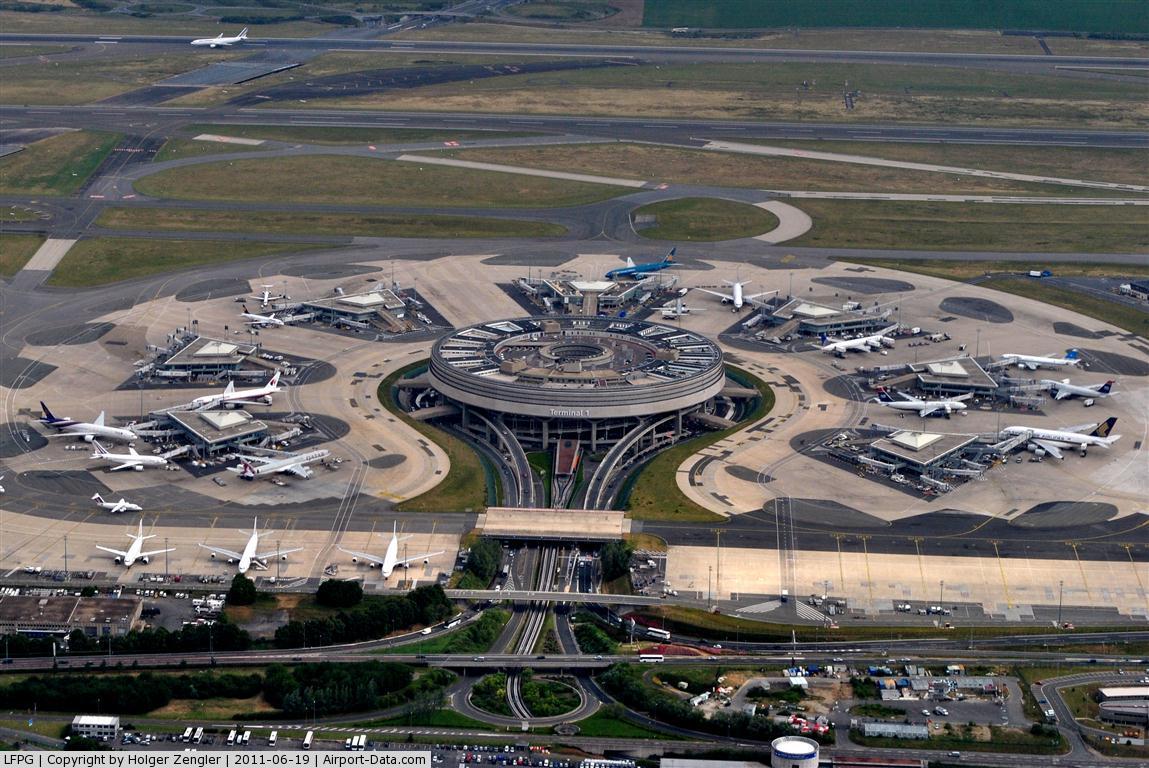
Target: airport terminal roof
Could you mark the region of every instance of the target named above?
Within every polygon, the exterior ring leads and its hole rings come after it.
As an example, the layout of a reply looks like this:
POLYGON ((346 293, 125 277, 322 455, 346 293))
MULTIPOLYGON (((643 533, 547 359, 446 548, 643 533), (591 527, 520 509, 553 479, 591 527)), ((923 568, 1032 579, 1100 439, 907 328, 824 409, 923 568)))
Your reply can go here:
POLYGON ((301 306, 354 314, 369 314, 381 309, 392 311, 402 310, 405 306, 403 300, 390 289, 380 287, 375 289, 361 293, 335 296, 301 302, 301 306))
POLYGON ((79 626, 130 623, 137 618, 141 605, 137 598, 89 598, 69 596, 53 596, 20 595, 0 597, 0 626, 20 625, 28 627, 79 626))
POLYGON ((167 413, 170 418, 201 441, 210 445, 244 437, 266 430, 267 425, 246 412, 238 410, 196 412, 186 411, 174 411, 167 413))
POLYGON ((255 351, 255 345, 244 344, 198 336, 169 358, 163 365, 170 367, 198 366, 207 365, 237 365, 243 362, 246 357, 255 351))
POLYGON ((909 370, 917 374, 920 382, 924 385, 970 388, 987 388, 992 389, 997 386, 995 380, 969 355, 909 364, 909 370))
POLYGON ((1098 693, 1102 700, 1119 699, 1149 699, 1149 686, 1125 686, 1121 687, 1108 687, 1099 689, 1098 693))
POLYGON ((894 432, 891 436, 878 439, 871 444, 873 449, 915 466, 929 466, 943 459, 978 439, 975 435, 946 434, 905 431, 894 432))

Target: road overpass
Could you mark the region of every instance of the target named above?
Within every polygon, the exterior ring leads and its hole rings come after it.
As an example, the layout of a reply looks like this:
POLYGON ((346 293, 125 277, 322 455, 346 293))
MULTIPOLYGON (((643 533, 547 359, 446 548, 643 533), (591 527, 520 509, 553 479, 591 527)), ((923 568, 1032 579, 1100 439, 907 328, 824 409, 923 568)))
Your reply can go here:
POLYGON ((596 593, 582 593, 547 591, 517 590, 481 590, 447 589, 446 593, 449 598, 465 600, 484 600, 518 602, 548 601, 555 602, 584 603, 610 605, 657 605, 662 603, 662 598, 655 596, 631 595, 619 595, 596 593))

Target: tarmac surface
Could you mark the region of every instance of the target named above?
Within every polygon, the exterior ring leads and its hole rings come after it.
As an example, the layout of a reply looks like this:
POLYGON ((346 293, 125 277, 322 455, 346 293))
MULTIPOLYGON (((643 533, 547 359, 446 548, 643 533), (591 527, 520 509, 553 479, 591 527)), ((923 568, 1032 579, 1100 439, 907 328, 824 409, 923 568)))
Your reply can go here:
POLYGON ((1000 324, 1012 323, 1014 319, 1013 313, 1006 307, 999 303, 988 299, 972 297, 948 297, 942 301, 939 307, 941 311, 989 323, 1000 324))

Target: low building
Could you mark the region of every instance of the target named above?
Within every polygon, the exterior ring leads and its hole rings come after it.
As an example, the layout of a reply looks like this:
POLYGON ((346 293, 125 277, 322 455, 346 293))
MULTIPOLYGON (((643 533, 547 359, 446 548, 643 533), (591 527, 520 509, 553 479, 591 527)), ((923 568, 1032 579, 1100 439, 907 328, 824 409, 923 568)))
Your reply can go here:
POLYGON ((130 597, 115 598, 60 596, 45 597, 28 595, 0 596, 0 635, 17 633, 39 636, 64 636, 79 628, 89 636, 98 637, 125 635, 140 623, 142 603, 138 598, 130 597))
POLYGON ((839 307, 828 306, 804 299, 793 299, 772 310, 766 310, 766 316, 773 328, 760 334, 771 335, 796 333, 805 336, 837 336, 845 334, 870 334, 890 327, 892 311, 887 308, 866 310, 853 303, 839 307))
POLYGON ((74 735, 101 741, 113 741, 117 739, 120 731, 120 718, 116 716, 106 716, 78 715, 73 718, 71 726, 74 735))
POLYGON ((862 725, 863 735, 867 737, 914 739, 924 740, 929 738, 929 729, 927 725, 881 722, 867 722, 862 725))
POLYGON ((870 446, 880 459, 891 461, 900 468, 909 469, 919 474, 927 474, 976 441, 977 435, 944 434, 903 430, 874 441, 870 446))
MULTIPOLYGON (((367 292, 341 295, 302 302, 301 309, 306 316, 335 325, 342 324, 352 328, 371 328, 384 331, 400 331, 407 327, 403 322, 407 314, 407 302, 393 290, 381 286, 367 292)), ((417 307, 422 305, 413 303, 417 307)))
POLYGON ((257 346, 250 344, 244 344, 201 336, 196 336, 163 362, 156 366, 157 375, 172 377, 218 376, 225 373, 237 371, 247 358, 255 352, 257 346))
POLYGON ((182 431, 186 439, 202 457, 231 451, 236 447, 256 442, 268 435, 268 426, 245 411, 238 410, 199 411, 170 411, 166 415, 171 421, 174 427, 182 431))
POLYGON ((1098 699, 1103 702, 1107 701, 1137 699, 1144 699, 1149 700, 1149 686, 1123 686, 1119 687, 1105 687, 1098 690, 1098 699))
POLYGON ((908 364, 909 370, 916 375, 918 388, 929 395, 948 396, 971 394, 978 396, 991 396, 999 385, 975 359, 969 356, 958 356, 934 361, 908 364))
POLYGON ((1101 702, 1099 708, 1099 718, 1104 722, 1134 726, 1141 728, 1149 728, 1149 699, 1119 699, 1101 702))

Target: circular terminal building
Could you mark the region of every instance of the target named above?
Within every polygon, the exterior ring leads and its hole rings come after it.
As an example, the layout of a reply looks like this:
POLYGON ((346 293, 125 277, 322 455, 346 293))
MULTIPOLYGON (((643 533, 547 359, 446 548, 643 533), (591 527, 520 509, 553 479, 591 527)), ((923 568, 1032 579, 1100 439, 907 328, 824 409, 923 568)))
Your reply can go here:
POLYGON ((524 446, 545 450, 561 440, 576 440, 592 451, 650 433, 650 439, 665 445, 683 435, 686 420, 702 420, 706 429, 731 425, 735 404, 722 393, 728 387, 721 351, 715 343, 697 333, 662 324, 610 317, 561 316, 497 321, 460 329, 438 341, 432 351, 426 383, 438 396, 435 416, 458 415, 464 429, 490 440, 508 428, 524 446))

